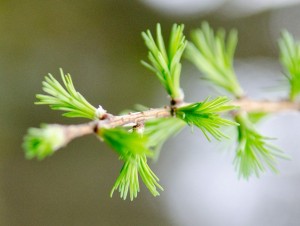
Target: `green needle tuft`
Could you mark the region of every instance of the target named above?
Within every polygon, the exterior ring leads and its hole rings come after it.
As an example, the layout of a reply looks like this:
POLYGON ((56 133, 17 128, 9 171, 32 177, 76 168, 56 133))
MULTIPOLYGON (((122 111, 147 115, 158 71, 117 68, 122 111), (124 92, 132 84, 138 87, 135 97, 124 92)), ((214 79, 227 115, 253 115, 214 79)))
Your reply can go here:
POLYGON ((189 42, 186 50, 185 55, 203 74, 204 79, 208 80, 215 85, 220 87, 230 93, 239 98, 243 96, 244 92, 240 86, 236 77, 233 67, 233 59, 238 39, 236 30, 230 31, 227 38, 224 30, 220 29, 215 34, 214 32, 207 22, 203 22, 201 28, 193 31, 191 36, 192 42, 189 42))
POLYGON ((92 119, 97 119, 97 113, 96 108, 91 105, 79 92, 77 92, 73 84, 70 74, 64 75, 64 74, 61 68, 61 77, 65 88, 50 74, 45 77, 45 81, 43 83, 43 89, 48 95, 39 94, 35 96, 40 100, 34 104, 49 105, 51 109, 55 110, 66 111, 63 115, 67 117, 72 117, 70 118, 78 117, 92 119))
POLYGON ((159 195, 158 189, 163 190, 161 186, 158 183, 159 179, 153 172, 150 168, 147 163, 147 156, 152 156, 152 152, 148 148, 148 140, 146 136, 142 136, 135 132, 130 133, 121 128, 108 129, 102 128, 98 133, 101 138, 119 154, 119 159, 125 162, 116 181, 113 187, 111 193, 111 197, 115 190, 119 190, 121 198, 126 199, 129 191, 131 201, 132 199, 137 197, 137 193, 140 191, 138 175, 139 175, 144 183, 151 193, 155 196, 159 195))
POLYGON ((54 152, 65 145, 65 136, 64 131, 61 126, 57 125, 42 125, 41 128, 32 128, 28 129, 28 133, 27 134, 24 138, 23 146, 25 153, 26 158, 29 159, 36 158, 39 160, 41 160, 48 156, 52 155, 54 152))
POLYGON ((205 101, 198 103, 191 104, 180 108, 176 109, 176 116, 192 126, 194 125, 201 129, 201 130, 209 141, 210 139, 209 134, 218 140, 226 136, 220 130, 220 126, 238 125, 238 124, 227 119, 221 118, 220 113, 236 109, 236 107, 231 105, 226 105, 230 100, 226 97, 219 97, 212 100, 206 99, 205 101))
POLYGON ((173 100, 183 100, 183 93, 180 87, 180 83, 181 65, 180 61, 183 53, 187 44, 185 37, 183 34, 184 26, 175 24, 173 25, 170 36, 169 48, 167 50, 165 47, 164 41, 162 36, 160 24, 157 24, 156 33, 156 43, 150 31, 144 32, 143 31, 142 36, 149 51, 148 54, 148 58, 151 64, 150 64, 142 60, 142 64, 147 68, 154 72, 159 80, 173 100))
POLYGON ((282 151, 276 147, 268 143, 270 139, 258 133, 254 127, 247 114, 248 113, 240 113, 235 117, 237 122, 241 125, 238 128, 238 145, 235 160, 234 158, 234 163, 239 175, 247 179, 253 175, 259 176, 261 172, 264 172, 268 168, 272 171, 276 173, 277 171, 276 166, 277 158, 281 158, 288 159, 288 157, 282 153, 282 151))

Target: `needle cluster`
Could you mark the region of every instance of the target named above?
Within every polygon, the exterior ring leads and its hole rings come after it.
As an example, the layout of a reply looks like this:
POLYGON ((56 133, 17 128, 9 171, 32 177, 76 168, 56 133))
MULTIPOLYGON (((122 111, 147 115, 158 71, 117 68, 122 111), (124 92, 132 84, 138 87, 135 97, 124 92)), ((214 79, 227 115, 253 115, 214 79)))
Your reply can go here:
POLYGON ((183 53, 187 44, 187 42, 183 33, 184 25, 180 25, 174 24, 171 31, 169 44, 168 48, 165 47, 165 43, 162 35, 161 28, 160 24, 157 24, 156 31, 156 42, 154 39, 150 31, 144 32, 143 31, 142 36, 149 51, 148 54, 148 58, 151 64, 150 64, 142 60, 142 64, 155 73, 157 77, 170 96, 174 100, 183 100, 183 93, 180 87, 180 83, 181 65, 180 61, 183 53))

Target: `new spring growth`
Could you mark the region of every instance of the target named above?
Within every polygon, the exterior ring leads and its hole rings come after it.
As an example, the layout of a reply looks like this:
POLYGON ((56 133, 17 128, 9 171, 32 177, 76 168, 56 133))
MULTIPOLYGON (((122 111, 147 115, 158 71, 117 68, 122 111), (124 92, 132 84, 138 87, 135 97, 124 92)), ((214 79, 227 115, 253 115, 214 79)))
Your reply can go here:
POLYGON ((184 25, 180 25, 174 24, 172 28, 170 36, 170 40, 168 48, 165 47, 165 43, 162 35, 161 28, 160 24, 157 24, 156 31, 156 42, 154 39, 150 31, 144 32, 143 31, 142 36, 149 51, 148 53, 148 57, 150 64, 142 60, 142 64, 147 68, 154 72, 161 83, 173 101, 174 100, 183 100, 183 92, 180 87, 180 83, 181 65, 180 61, 187 44, 187 42, 183 33, 184 25))
POLYGON ((233 58, 237 42, 237 33, 234 29, 227 35, 222 29, 215 32, 207 23, 203 23, 201 27, 192 33, 192 39, 186 50, 187 42, 183 33, 184 25, 173 25, 170 35, 169 43, 165 45, 160 24, 156 28, 156 38, 154 39, 150 31, 143 32, 142 36, 148 49, 148 57, 149 63, 141 62, 154 73, 169 95, 168 105, 160 108, 146 109, 131 113, 120 115, 109 114, 100 104, 98 108, 93 107, 75 88, 70 75, 60 69, 62 84, 49 74, 42 83, 45 94, 38 94, 36 104, 43 105, 48 105, 51 109, 63 111, 63 116, 89 119, 91 122, 74 125, 43 125, 39 128, 30 128, 24 139, 23 147, 25 151, 26 158, 33 158, 42 159, 51 155, 75 138, 90 134, 94 134, 115 151, 123 164, 111 191, 111 197, 117 189, 122 199, 129 197, 133 200, 140 190, 140 179, 155 197, 164 189, 160 186, 158 178, 148 165, 148 159, 157 159, 164 143, 173 136, 179 133, 186 125, 198 127, 209 140, 213 136, 217 141, 227 136, 222 131, 222 126, 235 126, 238 135, 234 163, 239 175, 247 178, 252 175, 258 175, 267 168, 276 172, 276 159, 285 157, 282 152, 270 144, 268 139, 255 128, 255 124, 263 116, 285 110, 300 112, 300 104, 295 101, 300 92, 300 63, 300 50, 299 43, 293 40, 291 35, 284 33, 280 42, 281 60, 289 79, 290 87, 289 100, 281 101, 258 101, 247 98, 236 77, 233 66, 233 58), (225 96, 220 96, 213 99, 199 97, 202 101, 191 103, 185 102, 183 92, 180 85, 181 67, 181 58, 184 52, 186 57, 200 70, 201 76, 211 83, 214 87, 222 88, 222 91, 234 98, 232 102, 225 96), (221 115, 225 113, 234 120, 227 119, 221 115), (235 108, 237 104, 241 108, 235 108))
POLYGON ((118 153, 120 160, 124 162, 123 166, 117 179, 111 191, 111 197, 115 190, 119 190, 121 199, 126 199, 129 192, 131 201, 132 200, 137 197, 138 192, 140 191, 139 176, 151 193, 155 196, 159 195, 158 189, 163 190, 163 188, 158 184, 159 179, 150 168, 147 163, 147 157, 153 156, 153 153, 149 150, 148 145, 148 140, 147 136, 141 134, 144 126, 140 125, 134 128, 132 132, 129 132, 122 128, 108 129, 102 128, 98 133, 101 138, 118 153))
POLYGON ((29 159, 36 158, 39 160, 41 160, 48 156, 52 155, 54 152, 66 145, 66 139, 63 127, 59 125, 42 125, 41 128, 31 128, 29 129, 27 134, 24 138, 23 148, 25 149, 25 156, 29 159))

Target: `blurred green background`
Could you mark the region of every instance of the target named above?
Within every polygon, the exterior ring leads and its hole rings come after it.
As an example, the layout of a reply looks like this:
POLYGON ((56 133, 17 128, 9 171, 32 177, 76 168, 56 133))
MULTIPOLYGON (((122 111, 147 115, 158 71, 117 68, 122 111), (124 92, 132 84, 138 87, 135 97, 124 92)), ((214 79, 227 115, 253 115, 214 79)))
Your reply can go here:
MULTIPOLYGON (((0 126, 0 225, 20 226, 75 225, 261 225, 298 225, 299 219, 300 158, 297 152, 299 144, 295 135, 299 132, 300 116, 293 114, 273 117, 260 127, 269 135, 280 138, 276 142, 294 158, 292 162, 279 162, 281 175, 267 174, 260 179, 252 179, 248 182, 238 180, 231 163, 233 154, 220 152, 220 144, 208 143, 200 133, 190 134, 189 129, 167 143, 158 162, 151 164, 165 190, 160 197, 153 198, 144 186, 135 202, 121 200, 116 192, 112 199, 108 195, 122 165, 116 154, 92 136, 77 139, 52 157, 40 162, 25 160, 21 147, 23 135, 29 127, 37 127, 41 122, 70 124, 84 121, 62 118, 59 112, 50 111, 47 106, 34 106, 35 94, 40 93, 43 77, 50 72, 58 79, 60 67, 71 74, 78 90, 95 106, 100 104, 110 112, 115 114, 138 103, 153 107, 158 107, 168 103, 166 95, 154 76, 140 65, 139 61, 146 58, 146 51, 140 33, 149 28, 153 30, 156 23, 160 22, 166 35, 173 23, 184 23, 187 36, 190 30, 199 26, 204 19, 214 27, 237 28, 239 32, 239 43, 236 67, 239 78, 250 96, 257 98, 281 98, 285 95, 283 91, 262 93, 265 88, 281 85, 282 72, 277 59, 278 54, 276 41, 281 29, 286 28, 300 39, 300 8, 299 4, 288 5, 289 1, 255 1, 248 3, 244 1, 150 1, 109 1, 99 0, 78 1, 0 0, 0 89, 1 109, 0 126)), ((182 85, 189 100, 200 100, 216 93, 199 79, 197 70, 187 62, 183 63, 182 85)))

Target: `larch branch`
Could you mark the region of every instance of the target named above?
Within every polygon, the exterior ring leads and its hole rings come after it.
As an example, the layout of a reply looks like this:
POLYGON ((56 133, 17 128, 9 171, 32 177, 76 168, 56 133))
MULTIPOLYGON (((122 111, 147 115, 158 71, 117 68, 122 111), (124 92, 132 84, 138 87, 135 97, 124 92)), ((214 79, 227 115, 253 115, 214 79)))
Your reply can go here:
MULTIPOLYGON (((98 130, 102 128, 114 128, 120 126, 134 126, 140 123, 143 123, 149 120, 159 118, 166 118, 173 117, 172 113, 172 107, 167 107, 145 110, 147 111, 129 113, 124 115, 115 116, 107 113, 107 116, 100 120, 93 121, 89 123, 81 124, 77 125, 63 126, 65 131, 66 137, 66 144, 75 138, 90 134, 92 134, 98 130)), ((296 102, 292 102, 285 100, 280 101, 258 100, 254 100, 243 98, 243 99, 232 101, 231 104, 240 107, 236 111, 242 110, 250 113, 251 112, 277 113, 287 111, 300 111, 300 103, 296 102)), ((181 103, 180 106, 188 105, 188 103, 181 103)))

